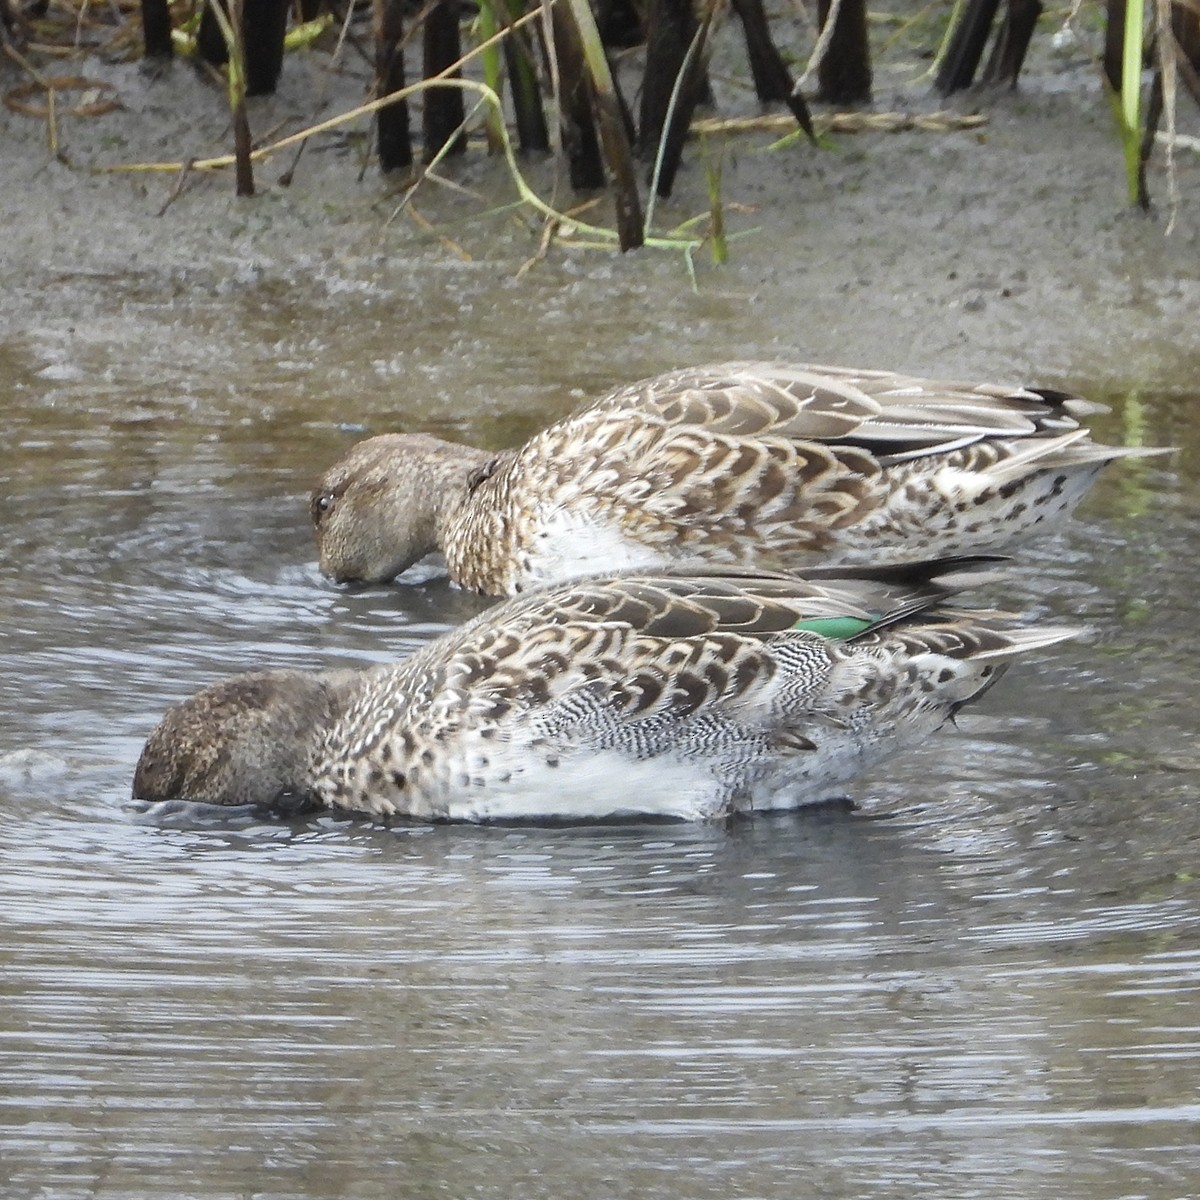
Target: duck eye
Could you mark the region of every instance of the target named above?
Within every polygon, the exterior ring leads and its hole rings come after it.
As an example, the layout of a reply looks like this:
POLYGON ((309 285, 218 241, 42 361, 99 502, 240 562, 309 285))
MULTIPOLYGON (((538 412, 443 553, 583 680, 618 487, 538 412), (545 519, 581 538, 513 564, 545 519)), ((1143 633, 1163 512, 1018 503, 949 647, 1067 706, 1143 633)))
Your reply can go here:
POLYGON ((311 512, 312 518, 315 524, 319 523, 322 517, 332 508, 334 501, 334 497, 330 492, 318 495, 313 495, 311 502, 311 512))

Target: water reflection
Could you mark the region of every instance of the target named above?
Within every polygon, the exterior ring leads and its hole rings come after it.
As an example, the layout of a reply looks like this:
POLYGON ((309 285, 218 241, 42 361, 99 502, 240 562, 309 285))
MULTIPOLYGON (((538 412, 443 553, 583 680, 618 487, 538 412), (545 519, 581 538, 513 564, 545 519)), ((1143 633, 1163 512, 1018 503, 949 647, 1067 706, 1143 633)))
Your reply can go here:
POLYGON ((926 1177, 1004 1184, 1015 1156, 1036 1186, 1140 1177, 1146 1132, 1180 1187, 1193 1169, 1196 949, 1178 946, 1195 921, 1177 898, 1130 908, 1083 896, 1053 851, 1014 892, 923 849, 920 825, 832 811, 718 829, 676 827, 608 830, 382 830, 324 818, 306 825, 166 830, 147 824, 94 826, 72 849, 8 855, 9 922, 20 950, 5 953, 11 1017, 3 1058, 8 1112, 22 1114, 9 1162, 49 1143, 59 1147, 50 1185, 80 1188, 102 1156, 110 1186, 143 1194, 223 1194, 250 1170, 266 1173, 280 1192, 371 1195, 382 1179, 406 1196, 466 1189, 607 1195, 674 1171, 670 1194, 712 1194, 732 1176, 775 1195, 811 1166, 838 1195, 871 1186, 894 1196, 926 1177), (1064 945, 1055 909, 1093 922, 1064 945))
MULTIPOLYGON (((1200 1175, 1200 1026, 1195 733, 1196 437, 1177 402, 1144 397, 1101 432, 1114 441, 1133 422, 1149 440, 1184 444, 1181 461, 1110 473, 1069 536, 1025 555, 995 602, 1092 625, 1093 639, 1017 669, 956 729, 857 788, 865 803, 714 828, 660 825, 560 829, 386 828, 330 817, 285 823, 244 814, 148 813, 127 800, 139 744, 165 706, 221 674, 269 663, 319 667, 391 659, 477 611, 481 603, 433 579, 420 587, 335 591, 316 576, 301 497, 349 436, 337 424, 453 426, 432 399, 446 386, 490 396, 488 379, 411 379, 405 392, 329 409, 330 382, 353 367, 267 314, 242 311, 253 338, 214 307, 137 370, 109 359, 101 331, 68 352, 6 345, 2 396, 14 448, 1 464, 8 552, 0 563, 0 709, 7 714, 0 757, 0 1173, 6 1194, 104 1197, 757 1196, 906 1197, 921 1189, 976 1196, 1185 1195, 1200 1175), (238 385, 211 382, 200 365, 227 343, 238 385)), ((464 403, 463 437, 509 441, 508 411, 536 425, 571 399, 555 383, 556 364, 517 397, 464 403)), ((359 327, 350 349, 386 364, 396 353, 359 327)))

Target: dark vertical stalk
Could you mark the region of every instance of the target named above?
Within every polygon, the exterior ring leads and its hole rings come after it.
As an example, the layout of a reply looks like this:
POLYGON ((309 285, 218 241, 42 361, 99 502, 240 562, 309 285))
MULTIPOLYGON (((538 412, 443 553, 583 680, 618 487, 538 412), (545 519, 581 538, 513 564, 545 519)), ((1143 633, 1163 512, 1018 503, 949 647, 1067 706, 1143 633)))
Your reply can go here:
POLYGON ((705 89, 708 42, 716 3, 710 3, 704 10, 691 46, 680 69, 679 82, 674 102, 652 173, 656 194, 663 198, 670 197, 695 108, 705 89))
POLYGON ((742 22, 747 49, 748 58, 758 98, 765 103, 783 101, 791 109, 803 131, 812 139, 815 135, 807 105, 802 96, 795 92, 795 82, 771 36, 764 6, 762 0, 732 0, 732 6, 742 22))
POLYGON ((1103 57, 1103 69, 1108 82, 1114 92, 1119 93, 1121 88, 1126 0, 1107 0, 1106 23, 1103 57))
POLYGON ((525 30, 518 30, 507 38, 503 45, 518 141, 518 149, 522 154, 545 153, 550 150, 549 133, 539 87, 528 42, 522 39, 525 30))
POLYGON ((206 0, 197 31, 197 52, 202 60, 214 66, 220 66, 228 62, 229 50, 213 8, 214 4, 220 3, 227 14, 230 8, 224 0, 206 0))
POLYGON ((1163 86, 1161 66, 1155 70, 1146 106, 1145 121, 1138 159, 1136 202, 1143 211, 1149 211, 1151 204, 1147 180, 1147 168, 1150 160, 1163 110, 1163 86))
POLYGON ((232 115, 235 147, 235 163, 236 195, 248 197, 255 194, 252 162, 250 156, 252 148, 252 141, 245 102, 245 98, 241 96, 235 103, 232 115))
POLYGON ((1008 0, 1003 20, 983 74, 984 81, 991 83, 1009 82, 1015 88, 1037 21, 1044 10, 1040 0, 1008 0))
POLYGON ((595 100, 597 124, 603 151, 614 177, 616 223, 619 246, 623 252, 641 247, 644 243, 643 216, 622 107, 616 95, 608 96, 597 91, 595 100))
POLYGON ((243 0, 242 42, 246 71, 247 94, 252 96, 272 94, 276 88, 282 69, 289 0, 243 0))
POLYGON ((244 0, 209 0, 204 9, 198 31, 197 44, 202 57, 215 65, 228 64, 228 102, 230 107, 234 139, 235 187, 237 196, 254 196, 253 170, 251 158, 252 142, 246 106, 246 62, 244 26, 244 0))
POLYGON ((758 99, 765 103, 787 100, 791 92, 794 81, 771 37, 768 22, 762 0, 732 0, 732 7, 742 23, 749 63, 758 99))
MULTIPOLYGON (((273 93, 281 75, 289 0, 244 0, 235 7, 242 12, 239 34, 245 61, 247 95, 263 95, 273 93)), ((228 61, 229 49, 213 8, 218 3, 233 20, 234 5, 227 0, 206 0, 197 33, 197 51, 203 60, 218 67, 228 61)))
POLYGON ((599 136, 594 115, 595 91, 588 74, 578 33, 569 14, 558 5, 551 10, 552 32, 561 92, 563 148, 567 158, 569 179, 572 189, 579 191, 597 190, 604 187, 606 180, 599 136))
POLYGON ((579 43, 593 95, 593 111, 604 159, 612 175, 615 207, 615 221, 619 247, 623 251, 639 248, 644 242, 643 218, 632 153, 626 130, 626 116, 588 0, 565 0, 579 43))
MULTIPOLYGON (((871 99, 872 73, 867 22, 866 0, 842 0, 827 50, 818 68, 819 98, 825 102, 842 105, 867 104, 871 99)), ((819 23, 824 27, 832 7, 831 0, 818 0, 819 23)))
MULTIPOLYGON (((403 38, 402 13, 405 0, 374 0, 375 46, 376 51, 375 74, 376 94, 382 98, 406 86, 402 48, 403 38)), ((383 172, 410 167, 413 161, 408 105, 405 99, 378 110, 376 117, 380 165, 383 172)))
POLYGON ((643 161, 654 161, 665 125, 675 83, 699 26, 690 0, 649 0, 646 19, 647 45, 639 125, 638 152, 643 161))
POLYGON ((944 59, 935 79, 935 88, 944 95, 969 87, 973 81, 998 9, 999 0, 969 0, 966 7, 953 31, 944 59))
MULTIPOLYGON (((448 154, 460 154, 466 151, 466 137, 461 130, 465 117, 464 93, 458 88, 436 87, 424 92, 423 115, 423 146, 427 162, 446 148, 448 154)), ((425 79, 432 78, 460 59, 462 55, 458 0, 438 0, 427 12, 423 32, 423 70, 425 79)), ((449 78, 461 78, 461 71, 456 71, 449 78)))
POLYGON ((171 21, 167 0, 141 0, 141 11, 144 41, 144 57, 168 59, 173 56, 173 44, 171 34, 171 21))
POLYGON ((232 43, 229 47, 230 92, 235 149, 235 187, 238 197, 251 197, 255 192, 251 155, 252 141, 246 106, 245 40, 244 36, 245 0, 232 0, 229 13, 229 21, 232 31, 232 43))

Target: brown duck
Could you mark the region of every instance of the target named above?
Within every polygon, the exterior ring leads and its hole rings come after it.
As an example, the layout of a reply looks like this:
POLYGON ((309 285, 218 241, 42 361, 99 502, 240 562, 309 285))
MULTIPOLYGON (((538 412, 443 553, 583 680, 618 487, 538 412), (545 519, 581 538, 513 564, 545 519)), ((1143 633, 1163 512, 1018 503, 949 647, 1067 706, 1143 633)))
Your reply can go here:
POLYGON ((912 378, 887 372, 789 364, 731 363, 678 371, 619 388, 538 434, 520 448, 496 454, 422 435, 387 434, 364 440, 326 474, 310 499, 322 571, 337 581, 384 582, 435 550, 443 551, 454 582, 482 593, 506 596, 540 584, 607 571, 754 565, 802 571, 813 563, 892 564, 1001 551, 1053 527, 1073 510, 1106 462, 1163 451, 1100 445, 1078 421, 1104 407, 1061 391, 912 378))
POLYGON ((505 601, 394 665, 316 674, 291 670, 250 673, 211 686, 169 710, 144 747, 133 782, 133 797, 152 802, 179 800, 285 808, 314 806, 433 820, 557 819, 585 820, 640 816, 710 819, 765 809, 791 808, 843 794, 844 785, 865 768, 920 742, 990 686, 1012 659, 1074 635, 1068 628, 1020 625, 1010 617, 947 609, 945 599, 981 579, 975 563, 953 563, 890 571, 823 570, 810 580, 765 573, 606 577, 570 582, 505 601))

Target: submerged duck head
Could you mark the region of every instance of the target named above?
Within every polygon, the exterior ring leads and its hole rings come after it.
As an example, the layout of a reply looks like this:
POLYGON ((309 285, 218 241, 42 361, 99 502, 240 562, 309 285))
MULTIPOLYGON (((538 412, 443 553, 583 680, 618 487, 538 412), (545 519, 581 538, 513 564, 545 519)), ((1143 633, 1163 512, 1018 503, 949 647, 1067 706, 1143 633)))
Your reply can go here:
POLYGON ((471 476, 488 460, 487 452, 422 434, 384 434, 361 441, 325 474, 311 496, 310 507, 322 572, 337 582, 379 583, 390 580, 441 547, 445 520, 467 497, 471 476))
POLYGON ((443 551, 452 581, 469 590, 498 596, 609 570, 771 565, 804 573, 816 563, 885 565, 1001 551, 1048 531, 1067 517, 1107 462, 1161 451, 1094 443, 1078 420, 1099 406, 1059 390, 915 378, 886 372, 788 363, 726 363, 677 371, 618 388, 496 457, 426 437, 377 436, 362 443, 327 474, 312 501, 322 568, 337 580, 384 581, 435 548, 443 551))
POLYGON ((336 711, 339 673, 313 674, 285 669, 244 674, 216 683, 168 710, 145 744, 133 780, 132 798, 154 802, 176 800, 231 805, 253 805, 278 809, 297 809, 316 803, 309 786, 311 758, 336 711))
POLYGON ((1003 615, 960 613, 942 602, 992 574, 990 560, 956 560, 912 568, 827 570, 811 580, 765 572, 599 576, 528 593, 487 610, 398 663, 315 674, 290 671, 252 672, 209 687, 169 711, 146 743, 133 780, 134 799, 254 806, 289 814, 312 807, 430 820, 591 819, 651 816, 708 819, 764 808, 790 808, 828 798, 866 767, 895 751, 917 745, 988 687, 1009 660, 1075 635, 1072 629, 1022 625, 1003 615))

